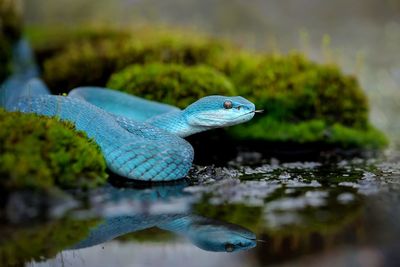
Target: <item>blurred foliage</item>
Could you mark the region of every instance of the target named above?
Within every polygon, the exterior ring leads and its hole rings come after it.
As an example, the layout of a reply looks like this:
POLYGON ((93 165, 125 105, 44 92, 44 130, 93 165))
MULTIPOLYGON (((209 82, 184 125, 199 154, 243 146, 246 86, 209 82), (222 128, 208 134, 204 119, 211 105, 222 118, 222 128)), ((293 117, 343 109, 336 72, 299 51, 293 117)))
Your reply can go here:
POLYGON ((92 85, 104 86, 113 73, 107 86, 144 97, 183 107, 206 94, 235 94, 234 86, 238 95, 245 97, 254 102, 257 108, 266 110, 263 118, 260 114, 250 122, 228 130, 235 139, 258 141, 331 144, 346 148, 382 148, 388 144, 386 137, 368 123, 368 102, 356 79, 352 76, 343 74, 335 64, 323 65, 315 63, 297 53, 285 55, 277 54, 253 53, 239 48, 222 40, 217 40, 195 33, 145 27, 140 29, 117 31, 98 28, 91 30, 68 31, 65 35, 53 37, 44 30, 29 30, 38 55, 49 55, 43 58, 44 78, 56 94, 65 92, 77 86, 92 85), (233 87, 227 79, 211 68, 221 72, 232 82, 233 87), (45 49, 51 47, 51 54, 45 49))
POLYGON ((92 187, 104 183, 106 179, 105 162, 99 149, 95 143, 87 138, 83 132, 77 132, 71 124, 52 119, 31 114, 11 113, 0 109, 0 122, 2 126, 0 133, 0 177, 1 175, 0 187, 9 190, 25 188, 40 189, 48 189, 54 186, 58 186, 62 188, 83 188, 92 187))
POLYGON ((1 225, 0 236, 0 265, 5 266, 23 266, 24 264, 33 260, 40 261, 54 257, 61 251, 72 246, 86 237, 89 232, 89 229, 97 224, 97 220, 93 219, 89 220, 76 220, 67 218, 57 220, 41 224, 29 224, 29 227, 5 225, 1 225))
POLYGON ((182 65, 153 63, 145 65, 134 65, 112 75, 107 85, 108 88, 120 90, 134 95, 138 95, 147 99, 159 101, 177 106, 181 108, 185 108, 195 100, 205 96, 213 94, 228 95, 235 95, 234 85, 222 74, 212 68, 203 65, 193 66, 186 66, 182 65))
POLYGON ((45 60, 56 55, 71 45, 75 44, 77 46, 86 42, 93 43, 101 42, 105 40, 110 40, 118 42, 126 41, 131 36, 128 31, 112 29, 104 27, 88 28, 84 27, 76 29, 65 27, 60 35, 60 29, 58 28, 47 27, 45 30, 41 28, 32 27, 28 27, 26 34, 35 50, 35 55, 39 64, 42 65, 45 60))
MULTIPOLYGON (((227 44, 205 37, 178 31, 166 31, 162 29, 139 29, 132 32, 130 38, 126 38, 126 32, 121 30, 121 36, 111 34, 107 29, 100 28, 93 30, 81 30, 76 33, 72 31, 63 37, 51 37, 45 46, 43 41, 36 41, 45 38, 39 37, 41 30, 31 29, 28 35, 32 36, 34 48, 42 64, 44 79, 56 94, 66 92, 78 86, 89 85, 104 86, 111 74, 133 64, 142 64, 154 62, 169 63, 179 63, 187 65, 192 65, 211 62, 224 50, 227 44), (45 54, 50 56, 43 60, 45 54), (82 33, 86 33, 85 38, 82 33), (105 30, 106 34, 101 33, 105 30)), ((53 36, 43 32, 44 36, 53 36)))
POLYGON ((19 1, 15 0, 0 0, 0 63, 1 61, 0 70, 0 82, 4 80, 11 71, 12 49, 12 45, 20 36, 22 23, 20 9, 19 5, 19 1))

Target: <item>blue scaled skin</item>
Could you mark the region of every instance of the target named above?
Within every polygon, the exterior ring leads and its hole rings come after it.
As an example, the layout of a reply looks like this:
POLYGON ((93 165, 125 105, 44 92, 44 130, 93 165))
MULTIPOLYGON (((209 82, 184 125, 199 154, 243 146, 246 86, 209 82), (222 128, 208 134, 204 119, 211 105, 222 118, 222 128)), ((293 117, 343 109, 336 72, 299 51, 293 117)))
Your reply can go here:
POLYGON ((99 145, 101 149, 109 169, 119 175, 129 178, 146 181, 170 181, 185 177, 191 167, 194 155, 193 149, 189 143, 182 138, 202 131, 239 124, 250 120, 256 112, 254 104, 239 96, 233 97, 215 95, 202 98, 182 110, 172 106, 150 101, 105 88, 91 87, 83 87, 72 90, 69 96, 57 96, 48 94, 48 90, 42 82, 38 79, 35 64, 26 42, 21 42, 15 51, 16 55, 14 64, 17 71, 3 85, 0 94, 6 109, 10 111, 17 111, 59 118, 74 124, 77 130, 83 131, 99 145))

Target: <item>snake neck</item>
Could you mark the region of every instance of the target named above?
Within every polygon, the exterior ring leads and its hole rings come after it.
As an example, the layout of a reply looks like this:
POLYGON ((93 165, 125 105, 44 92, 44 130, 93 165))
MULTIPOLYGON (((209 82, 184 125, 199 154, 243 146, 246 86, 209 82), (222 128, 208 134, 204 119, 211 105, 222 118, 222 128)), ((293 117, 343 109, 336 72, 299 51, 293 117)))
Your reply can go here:
POLYGON ((150 119, 146 122, 154 126, 165 130, 171 133, 183 138, 197 133, 205 131, 209 129, 209 127, 203 126, 193 126, 188 123, 183 110, 178 111, 174 111, 157 116, 150 119))

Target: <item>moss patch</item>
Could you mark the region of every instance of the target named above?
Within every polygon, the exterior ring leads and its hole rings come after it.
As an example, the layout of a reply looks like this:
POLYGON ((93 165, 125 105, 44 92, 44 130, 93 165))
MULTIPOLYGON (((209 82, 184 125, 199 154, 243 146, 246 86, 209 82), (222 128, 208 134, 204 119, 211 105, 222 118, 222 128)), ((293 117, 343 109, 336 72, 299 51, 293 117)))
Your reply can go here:
POLYGON ((347 126, 337 123, 331 125, 327 124, 324 120, 318 119, 309 120, 296 123, 281 121, 266 116, 262 118, 246 125, 237 125, 228 131, 231 135, 241 140, 277 142, 293 142, 301 144, 322 143, 339 146, 343 148, 354 148, 377 149, 384 147, 388 144, 387 139, 384 134, 372 126, 368 125, 360 129, 347 126))
MULTIPOLYGON (((175 63, 190 65, 211 62, 229 45, 222 42, 192 34, 188 34, 178 31, 167 31, 154 29, 150 30, 142 29, 131 31, 129 39, 126 32, 122 31, 118 34, 118 32, 105 34, 87 31, 86 35, 70 34, 61 42, 53 39, 54 43, 64 43, 52 46, 53 51, 48 53, 47 59, 42 59, 43 76, 48 85, 57 93, 67 92, 77 86, 90 85, 104 86, 111 74, 133 64, 142 64, 154 62, 175 63), (53 52, 57 46, 57 53, 53 52)), ((42 55, 47 53, 43 46, 35 45, 36 54, 42 55)), ((39 39, 36 34, 30 34, 35 39, 39 39)))
POLYGON ((84 133, 75 131, 71 124, 31 114, 11 113, 0 110, 0 122, 2 126, 0 133, 0 177, 0 187, 7 190, 13 190, 22 188, 47 189, 56 186, 63 188, 84 188, 91 187, 105 182, 106 178, 105 169, 105 162, 101 153, 96 144, 88 139, 84 133))
POLYGON ((384 148, 388 142, 384 135, 368 122, 368 102, 365 94, 354 77, 341 72, 337 66, 317 64, 297 53, 285 55, 254 53, 238 48, 231 44, 196 34, 147 27, 130 32, 105 30, 102 34, 98 29, 93 31, 87 30, 79 34, 69 34, 55 42, 58 51, 43 59, 44 78, 55 93, 67 92, 74 87, 86 85, 110 87, 147 98, 183 107, 205 95, 212 94, 240 95, 254 102, 258 109, 264 109, 266 113, 257 116, 250 122, 228 130, 234 139, 265 142, 274 142, 279 141, 304 144, 323 143, 344 148, 384 148))
POLYGON ((300 54, 291 54, 286 56, 280 55, 265 55, 258 64, 250 65, 247 69, 232 71, 230 76, 237 86, 241 94, 248 96, 259 108, 263 108, 269 117, 294 122, 312 119, 323 119, 330 124, 335 123, 341 123, 348 126, 366 126, 368 117, 368 103, 365 95, 354 77, 345 75, 334 65, 321 65, 308 60, 300 54))
POLYGON ((315 63, 298 54, 290 54, 288 55, 263 55, 257 58, 250 55, 242 55, 236 58, 232 57, 224 63, 218 67, 232 79, 239 93, 255 103, 256 107, 265 111, 263 115, 258 116, 249 123, 235 127, 229 131, 234 137, 243 140, 254 140, 274 142, 316 143, 320 142, 337 145, 343 148, 364 148, 373 149, 385 147, 388 142, 385 136, 368 123, 368 104, 366 96, 353 76, 345 75, 334 65, 323 65, 315 63))
POLYGON ((159 101, 177 106, 181 108, 185 108, 195 100, 210 94, 235 95, 235 90, 233 84, 221 73, 207 66, 187 66, 172 64, 165 64, 155 63, 146 65, 133 65, 113 75, 107 85, 107 87, 123 91, 131 94, 136 95, 149 99, 159 101))

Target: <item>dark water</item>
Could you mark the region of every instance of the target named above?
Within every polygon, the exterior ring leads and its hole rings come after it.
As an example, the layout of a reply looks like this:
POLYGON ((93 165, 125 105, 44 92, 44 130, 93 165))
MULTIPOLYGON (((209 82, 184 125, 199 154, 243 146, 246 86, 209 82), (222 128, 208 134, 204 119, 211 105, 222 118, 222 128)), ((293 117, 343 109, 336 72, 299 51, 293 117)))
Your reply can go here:
POLYGON ((105 187, 89 192, 68 192, 69 196, 62 196, 55 192, 52 196, 36 195, 26 192, 15 193, 9 197, 0 233, 0 258, 2 266, 12 263, 18 266, 187 266, 236 266, 396 266, 399 261, 400 235, 399 219, 400 215, 399 177, 400 167, 395 152, 379 160, 352 159, 331 163, 303 162, 283 163, 273 159, 255 166, 244 166, 240 158, 224 167, 194 167, 191 178, 180 183, 149 186, 115 178, 105 187), (226 250, 226 241, 243 237, 253 232, 259 241, 250 243, 231 253, 216 251, 222 242, 222 250, 226 250), (185 231, 177 231, 179 223, 190 221, 185 231))

